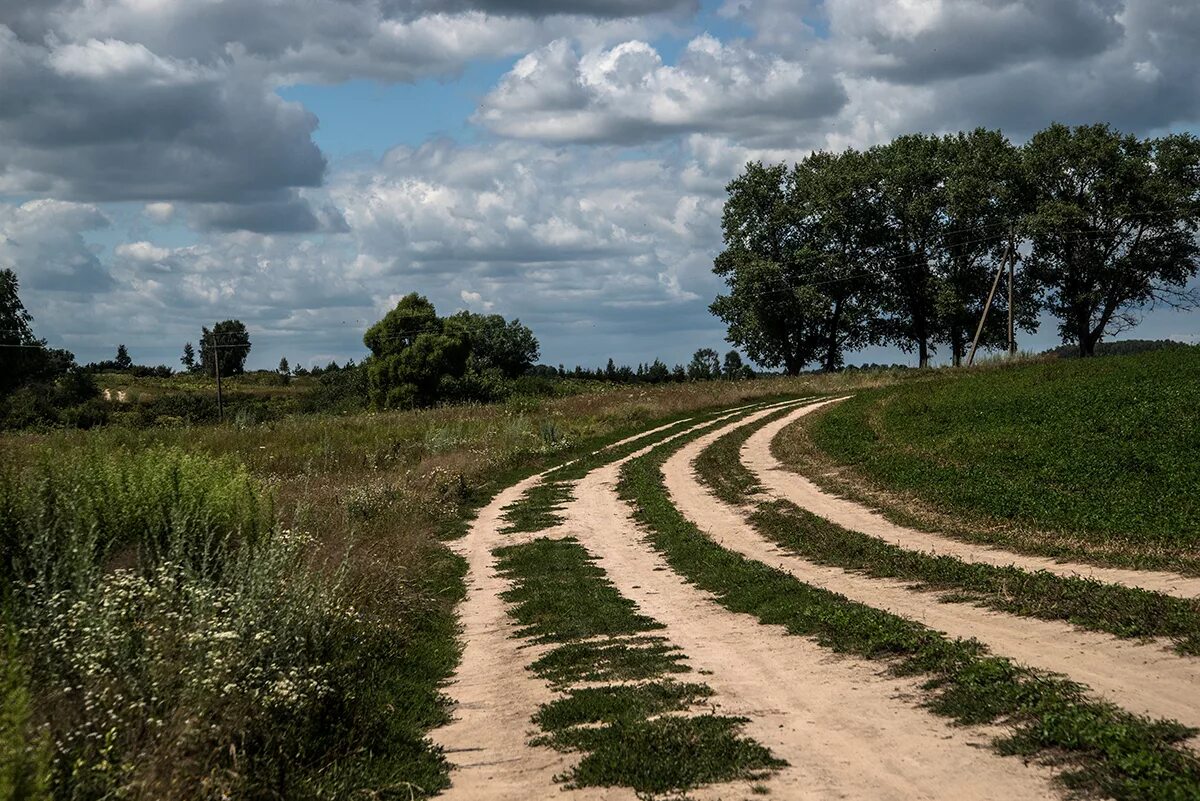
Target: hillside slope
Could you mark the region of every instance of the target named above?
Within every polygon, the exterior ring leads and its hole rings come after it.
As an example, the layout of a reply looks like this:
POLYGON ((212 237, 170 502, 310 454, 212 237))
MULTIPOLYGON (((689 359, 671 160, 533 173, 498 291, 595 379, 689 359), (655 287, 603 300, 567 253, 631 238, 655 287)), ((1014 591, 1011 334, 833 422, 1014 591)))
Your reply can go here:
POLYGON ((802 461, 796 452, 814 448, 842 468, 840 479, 905 497, 972 523, 975 530, 1011 526, 1069 534, 1100 551, 1117 550, 1159 563, 1193 559, 1200 532, 1200 347, 1078 361, 1049 361, 965 374, 947 372, 931 380, 864 392, 817 415, 804 431, 788 431, 777 445, 781 453, 802 461))

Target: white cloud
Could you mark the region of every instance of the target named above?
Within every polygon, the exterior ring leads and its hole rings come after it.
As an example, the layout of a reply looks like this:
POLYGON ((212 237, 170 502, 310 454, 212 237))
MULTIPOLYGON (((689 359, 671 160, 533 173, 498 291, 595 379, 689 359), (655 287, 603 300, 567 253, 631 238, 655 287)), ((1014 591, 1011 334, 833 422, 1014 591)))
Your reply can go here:
POLYGON ((482 102, 474 120, 503 135, 557 142, 639 142, 686 132, 726 132, 755 142, 794 137, 797 127, 809 128, 837 112, 846 99, 837 78, 798 61, 756 52, 744 43, 724 44, 707 34, 691 39, 676 65, 665 64, 656 50, 644 41, 628 41, 609 48, 577 54, 572 44, 562 39, 523 58, 482 102))
POLYGON ((118 244, 114 251, 116 256, 138 262, 156 263, 164 261, 171 255, 171 251, 165 248, 157 247, 146 241, 118 244))

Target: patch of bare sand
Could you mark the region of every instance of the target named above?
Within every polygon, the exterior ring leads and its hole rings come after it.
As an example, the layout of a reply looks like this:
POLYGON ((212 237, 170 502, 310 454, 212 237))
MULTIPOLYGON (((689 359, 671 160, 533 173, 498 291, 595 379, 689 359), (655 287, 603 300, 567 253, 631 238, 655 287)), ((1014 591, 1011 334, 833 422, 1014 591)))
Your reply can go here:
MULTIPOLYGON (((683 514, 722 546, 790 573, 801 581, 836 592, 856 601, 900 615, 956 637, 975 638, 999 654, 1033 667, 1067 675, 1129 711, 1178 720, 1188 725, 1200 726, 1200 660, 1176 655, 1160 643, 1142 643, 1075 628, 1068 624, 1010 615, 972 605, 941 603, 938 594, 909 589, 910 582, 874 578, 833 567, 817 565, 772 544, 755 530, 741 512, 712 495, 697 479, 692 468, 697 456, 716 439, 743 424, 752 424, 757 416, 691 441, 667 460, 662 469, 672 501, 683 514)), ((750 437, 743 455, 763 481, 762 454, 776 425, 771 422, 750 437), (747 451, 753 447, 755 459, 748 458, 747 451)), ((764 481, 770 492, 778 488, 764 481)))
POLYGON ((846 528, 866 533, 905 548, 952 556, 962 560, 1003 566, 1014 565, 1031 571, 1044 570, 1061 575, 1088 577, 1104 582, 1140 588, 1187 599, 1200 598, 1200 579, 1168 572, 1104 567, 1018 553, 994 547, 967 542, 944 535, 920 531, 892 523, 876 511, 850 500, 825 492, 804 476, 788 469, 771 453, 770 444, 780 431, 801 416, 840 398, 812 405, 764 426, 745 443, 742 452, 743 461, 759 478, 768 491, 846 528))
MULTIPOLYGON (((682 580, 643 539, 627 507, 617 496, 615 486, 621 462, 594 470, 576 486, 576 500, 566 507, 563 531, 580 539, 622 594, 636 602, 640 611, 667 625, 663 634, 686 653, 692 666, 702 672, 697 678, 715 689, 719 713, 748 716, 745 732, 792 765, 767 782, 772 797, 790 799, 1038 799, 1056 796, 1049 770, 996 756, 987 745, 991 732, 956 727, 920 709, 904 697, 916 693, 916 682, 882 675, 877 667, 861 661, 836 657, 806 638, 788 635, 781 627, 761 625, 748 616, 726 611, 708 595, 682 580)), ((711 787, 696 795, 727 798, 745 796, 748 787, 711 787)))
MULTIPOLYGON (((530 746, 529 739, 535 730, 530 718, 539 706, 555 696, 546 684, 526 669, 541 653, 538 649, 526 648, 514 635, 517 628, 499 594, 510 586, 497 572, 492 550, 515 541, 502 533, 501 508, 513 502, 542 478, 536 475, 502 491, 479 514, 466 536, 454 546, 468 561, 467 595, 459 610, 463 656, 447 692, 455 701, 453 722, 430 733, 433 740, 442 747, 452 765, 451 786, 441 797, 447 799, 513 801, 556 796, 560 790, 553 777, 569 768, 570 757, 549 748, 530 746)), ((615 790, 571 793, 571 798, 634 799, 633 793, 615 790)))

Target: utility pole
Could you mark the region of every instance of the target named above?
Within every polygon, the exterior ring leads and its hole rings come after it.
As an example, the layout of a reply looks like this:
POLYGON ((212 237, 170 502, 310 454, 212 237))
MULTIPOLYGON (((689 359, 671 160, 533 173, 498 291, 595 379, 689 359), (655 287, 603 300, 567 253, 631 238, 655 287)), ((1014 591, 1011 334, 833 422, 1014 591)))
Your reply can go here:
POLYGON ((1008 354, 1010 359, 1014 358, 1016 354, 1015 338, 1014 333, 1014 276, 1016 256, 1015 252, 1012 252, 1008 265, 1008 354))
MULTIPOLYGON (((1002 274, 1004 270, 1005 263, 1009 261, 1013 251, 1013 244, 1010 238, 1004 257, 998 268, 979 321, 968 357, 967 366, 971 366, 977 349, 980 338, 1002 274)), ((1010 317, 1010 333, 1011 331, 1011 315, 1010 317)), ((1011 299, 1010 301, 1010 316, 1011 314, 1011 299)))
POLYGON ((223 422, 223 400, 221 378, 220 368, 219 347, 216 341, 216 334, 212 333, 210 338, 214 362, 214 367, 216 380, 219 422, 223 422))

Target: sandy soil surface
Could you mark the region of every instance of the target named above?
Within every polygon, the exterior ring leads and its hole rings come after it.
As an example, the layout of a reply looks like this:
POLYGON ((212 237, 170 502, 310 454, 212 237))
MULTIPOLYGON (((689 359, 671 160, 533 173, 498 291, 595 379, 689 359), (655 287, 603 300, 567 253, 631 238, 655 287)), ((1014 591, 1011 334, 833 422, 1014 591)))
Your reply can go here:
MULTIPOLYGON (((741 512, 717 499, 696 478, 692 464, 705 447, 740 424, 736 423, 687 444, 664 464, 664 477, 673 501, 682 513, 723 546, 786 571, 804 582, 846 595, 852 599, 912 619, 953 636, 979 639, 995 652, 1030 666, 1068 675, 1130 711, 1176 719, 1188 725, 1200 726, 1200 660, 1175 655, 1159 643, 1141 643, 1083 630, 1066 624, 1009 615, 967 604, 940 603, 938 594, 910 590, 908 582, 871 578, 832 567, 816 565, 777 547, 756 532, 741 512)), ((760 461, 764 440, 755 433, 747 443, 760 461)), ((775 424, 767 424, 764 429, 776 429, 775 424)), ((816 406, 806 406, 798 414, 816 406)))
MULTIPOLYGON (((562 790, 553 777, 569 768, 574 758, 548 748, 529 746, 529 737, 538 733, 530 718, 539 706, 555 697, 547 684, 525 669, 544 652, 514 637, 516 628, 500 595, 510 584, 497 573, 492 552, 497 547, 523 542, 543 535, 562 536, 562 529, 516 536, 501 534, 503 508, 517 500, 543 477, 537 474, 502 491, 479 514, 466 535, 452 547, 468 560, 467 596, 459 610, 464 650, 460 665, 446 693, 455 700, 454 721, 432 732, 432 739, 442 747, 452 765, 451 788, 442 796, 451 799, 533 799, 559 794, 562 790)), ((571 799, 635 799, 634 792, 620 787, 569 792, 571 799)), ((673 422, 613 443, 610 448, 673 426, 673 422)), ((717 419, 723 419, 745 407, 738 407, 717 419)), ((794 401, 770 405, 771 410, 794 401)))
MULTIPOLYGON (((881 675, 877 665, 835 656, 805 638, 787 635, 781 628, 761 625, 750 617, 729 612, 674 573, 645 541, 615 489, 619 463, 597 469, 579 482, 575 501, 567 506, 562 531, 577 537, 595 556, 620 591, 638 604, 640 611, 667 625, 664 635, 684 650, 700 679, 714 688, 720 713, 749 716, 746 732, 792 765, 767 783, 775 799, 1038 799, 1056 796, 1048 770, 997 756, 985 746, 991 732, 954 727, 917 707, 908 697, 915 692, 915 683, 881 675)), ((747 788, 709 788, 700 796, 743 797, 747 788)))
POLYGON ((803 476, 784 467, 770 451, 770 443, 780 431, 801 416, 833 400, 806 407, 764 426, 747 441, 742 452, 743 462, 757 474, 768 491, 849 529, 863 532, 906 548, 953 556, 962 560, 999 565, 1015 565, 1030 570, 1042 569, 1062 575, 1091 577, 1101 581, 1146 589, 1185 598, 1200 598, 1200 578, 1182 576, 1175 573, 1103 567, 1023 554, 967 542, 943 535, 919 531, 892 523, 870 508, 824 491, 803 476))
MULTIPOLYGON (((478 515, 467 535, 454 546, 469 562, 467 597, 459 609, 464 649, 462 660, 447 693, 455 700, 454 721, 431 733, 432 739, 442 747, 453 766, 450 788, 440 797, 468 801, 479 799, 528 799, 549 796, 555 792, 554 776, 569 767, 568 756, 547 748, 529 746, 528 741, 535 728, 530 719, 536 708, 554 697, 548 686, 525 668, 540 654, 513 637, 516 627, 499 595, 508 588, 508 582, 497 574, 492 549, 517 540, 502 534, 501 508, 517 500, 528 488, 541 481, 538 475, 505 489, 478 515)), ((580 798, 635 798, 631 792, 572 794, 580 798)))

